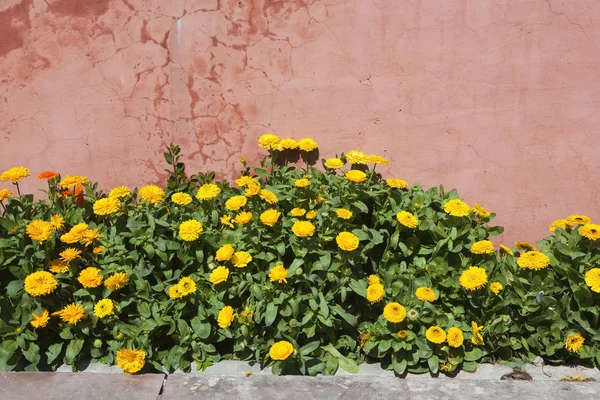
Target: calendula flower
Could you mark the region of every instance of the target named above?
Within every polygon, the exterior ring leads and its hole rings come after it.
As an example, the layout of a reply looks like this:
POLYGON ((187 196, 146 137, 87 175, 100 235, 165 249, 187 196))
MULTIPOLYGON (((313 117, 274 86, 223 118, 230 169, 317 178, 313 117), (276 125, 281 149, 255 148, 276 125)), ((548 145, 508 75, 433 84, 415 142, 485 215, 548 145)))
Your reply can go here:
POLYGON ((71 325, 75 325, 76 324, 87 317, 88 315, 82 305, 74 303, 69 305, 58 311, 53 313, 52 315, 58 315, 62 320, 64 322, 71 325))
POLYGON ((96 228, 92 229, 87 229, 84 231, 80 240, 80 243, 86 246, 86 247, 90 245, 96 240, 105 237, 99 232, 99 228, 96 228))
POLYGON ((279 201, 278 200, 277 196, 271 191, 267 189, 261 189, 259 193, 259 196, 265 201, 270 204, 275 204, 279 201))
POLYGON ((269 274, 269 278, 271 282, 275 282, 276 281, 279 283, 287 283, 287 278, 286 280, 289 270, 285 269, 283 265, 279 264, 272 268, 269 274))
POLYGON ((577 225, 584 225, 590 223, 591 223, 591 219, 587 216, 583 215, 571 215, 566 218, 566 222, 569 227, 573 227, 577 225))
POLYGON ((247 252, 243 251, 239 251, 234 253, 231 259, 232 264, 236 267, 238 268, 242 268, 247 266, 252 260, 253 259, 251 255, 247 252))
POLYGON ((286 360, 289 356, 293 354, 294 350, 293 346, 290 342, 286 341, 281 341, 274 343, 271 347, 269 351, 270 358, 274 360, 286 360))
POLYGON ((580 351, 583 346, 584 341, 585 341, 583 337, 580 333, 577 332, 568 336, 565 342, 565 348, 570 352, 576 353, 580 351))
POLYGON ((177 284, 178 290, 180 294, 182 297, 195 293, 197 289, 196 283, 189 277, 182 277, 177 284))
POLYGON ((232 245, 230 244, 225 244, 217 250, 216 255, 216 260, 219 261, 227 261, 232 257, 234 253, 234 249, 232 245))
POLYGON ((250 197, 254 196, 260 193, 261 188, 260 183, 256 182, 252 182, 246 186, 246 189, 243 196, 250 197))
POLYGON ((241 212, 236 215, 234 220, 237 224, 242 225, 244 225, 248 223, 252 220, 252 216, 253 216, 252 212, 241 212))
POLYGON ((597 292, 595 293, 600 293, 600 268, 593 268, 589 270, 588 270, 585 275, 585 279, 586 285, 590 287, 592 291, 597 292))
POLYGON ((426 332, 426 339, 433 343, 438 344, 444 343, 446 340, 446 333, 441 327, 437 326, 433 326, 428 328, 426 332))
POLYGON ((83 238, 84 233, 89 230, 88 224, 84 223, 78 223, 70 229, 70 231, 60 237, 60 240, 65 243, 70 244, 78 242, 83 238))
POLYGON ((225 306, 219 311, 217 319, 219 327, 225 329, 227 328, 233 323, 235 314, 233 308, 230 306, 225 306))
POLYGON ((362 348, 367 341, 371 338, 371 334, 368 332, 364 332, 360 335, 359 342, 359 346, 362 348))
POLYGON ((421 287, 416 289, 415 294, 417 298, 421 301, 430 302, 432 302, 436 300, 436 296, 434 291, 430 288, 426 287, 421 287))
POLYGON ((50 217, 50 222, 53 231, 61 230, 64 225, 65 222, 62 216, 58 215, 55 214, 50 217))
POLYGON ((398 334, 396 334, 399 339, 402 340, 406 339, 408 335, 408 330, 401 330, 396 333, 398 334))
POLYGON ((214 199, 221 193, 221 189, 216 185, 211 183, 212 184, 205 184, 200 187, 195 197, 199 200, 210 200, 214 199))
POLYGON ((46 170, 46 171, 41 172, 37 177, 38 180, 44 180, 42 179, 49 180, 59 176, 59 174, 53 171, 46 170))
POLYGON ((350 232, 340 232, 336 237, 336 242, 339 248, 346 251, 352 251, 358 248, 359 242, 358 237, 350 232))
POLYGON ((165 197, 165 191, 161 188, 155 185, 148 185, 139 189, 138 193, 141 199, 142 200, 150 203, 155 204, 159 203, 163 201, 165 197))
POLYGON ((50 239, 51 234, 54 230, 52 224, 49 222, 41 220, 33 220, 27 225, 26 230, 27 235, 33 240, 35 240, 41 243, 50 239))
POLYGON ((310 220, 311 219, 313 219, 317 217, 317 212, 314 210, 309 210, 305 215, 306 218, 310 220))
POLYGON ((529 269, 538 270, 546 268, 549 264, 550 260, 548 256, 538 251, 527 251, 520 255, 520 256, 517 260, 517 265, 524 269, 529 269))
POLYGON ((503 290, 503 285, 499 282, 491 282, 489 286, 490 290, 496 295, 498 295, 501 290, 503 290))
POLYGON ((387 304, 384 308, 383 313, 384 318, 389 322, 394 323, 399 323, 403 321, 406 317, 406 309, 400 304, 396 302, 392 302, 387 304))
POLYGON ((276 149, 275 148, 281 139, 276 135, 272 134, 271 134, 263 134, 259 139, 258 141, 258 145, 268 150, 276 149))
POLYGON ((347 179, 353 182, 358 183, 362 182, 367 179, 367 175, 363 171, 357 170, 350 170, 345 173, 346 180, 347 179))
POLYGON ((567 221, 564 219, 558 219, 560 220, 556 220, 550 224, 549 229, 550 232, 555 232, 556 228, 560 228, 564 230, 567 228, 567 221))
POLYGON ((171 197, 171 201, 176 204, 181 205, 187 205, 191 203, 192 202, 192 198, 189 194, 185 193, 177 192, 178 193, 174 193, 171 197))
POLYGON ((408 228, 413 229, 417 227, 418 225, 418 220, 412 213, 405 211, 401 211, 397 213, 396 217, 399 223, 408 228))
POLYGON ((484 268, 474 266, 470 266, 467 270, 463 271, 459 279, 459 283, 465 290, 472 291, 476 290, 483 287, 487 284, 488 280, 487 274, 484 268))
POLYGON ((370 162, 374 164, 379 164, 387 166, 389 162, 386 158, 381 156, 375 155, 370 155, 366 157, 368 162, 370 162))
POLYGON ((234 228, 234 226, 232 222, 232 218, 231 217, 227 215, 224 215, 220 217, 220 222, 221 224, 229 227, 230 228, 234 228))
POLYGON ((310 181, 309 180, 305 178, 300 178, 302 179, 297 179, 294 183, 295 186, 299 188, 303 188, 308 186, 310 185, 310 181))
POLYGON ((67 189, 76 186, 80 185, 82 186, 90 183, 89 179, 87 177, 80 175, 76 175, 72 176, 68 175, 60 182, 60 186, 64 189, 67 189))
POLYGON ((127 285, 131 277, 126 273, 115 273, 104 281, 104 286, 110 290, 115 291, 120 289, 127 285))
POLYGON ((386 178, 386 183, 389 187, 399 189, 406 189, 408 186, 407 182, 401 179, 395 178, 388 178, 387 180, 386 178))
POLYGON ((116 362, 119 367, 127 374, 133 374, 140 371, 144 367, 145 363, 145 359, 146 353, 142 350, 122 349, 117 352, 116 357, 116 362))
POLYGON ((78 280, 84 288, 94 288, 100 286, 102 282, 103 278, 100 274, 101 270, 97 268, 93 267, 88 267, 81 271, 79 275, 78 280))
POLYGON ((66 262, 69 262, 74 260, 80 257, 81 251, 75 248, 67 248, 59 254, 61 259, 66 262))
POLYGON ((109 215, 115 213, 120 210, 121 204, 118 198, 114 197, 101 198, 103 199, 96 200, 93 206, 93 210, 96 215, 109 215))
POLYGON ((385 293, 384 286, 381 284, 373 284, 368 286, 367 291, 366 299, 371 303, 375 303, 380 301, 383 299, 384 291, 385 293))
POLYGON ((17 183, 20 180, 31 175, 28 169, 24 167, 14 167, 5 171, 0 174, 0 180, 5 181, 9 181, 13 183, 17 183))
POLYGON ((299 237, 304 237, 313 236, 315 229, 315 227, 311 222, 307 221, 298 221, 293 224, 291 229, 294 234, 299 237))
POLYGON ((344 162, 341 159, 337 158, 327 158, 329 159, 325 160, 324 165, 326 168, 333 169, 339 169, 343 167, 344 166, 344 162))
POLYGON ((484 219, 490 217, 491 215, 492 214, 488 211, 482 206, 476 203, 475 202, 471 210, 471 211, 479 217, 484 219))
POLYGON ((335 212, 338 218, 345 219, 350 219, 354 216, 353 215, 352 211, 345 209, 341 208, 343 209, 336 209, 335 212))
POLYGON ((56 259, 56 260, 51 261, 48 266, 49 270, 53 273, 56 274, 61 273, 65 273, 69 271, 69 269, 68 265, 64 263, 64 261, 60 259, 56 259))
POLYGON ((478 346, 482 346, 484 345, 484 341, 482 336, 480 332, 483 330, 484 326, 478 326, 478 324, 474 321, 471 322, 472 331, 472 335, 471 342, 476 345, 478 346))
POLYGON ((372 285, 381 283, 380 282, 380 278, 378 276, 374 275, 369 275, 367 278, 368 285, 372 285))
POLYGON ((224 282, 228 279, 229 273, 229 269, 223 266, 219 266, 213 270, 210 275, 209 279, 212 284, 216 285, 220 283, 224 282))
POLYGON ((448 200, 444 205, 444 211, 449 214, 453 216, 462 217, 469 216, 471 209, 468 204, 463 201, 459 199, 448 200))
POLYGON ((244 196, 237 195, 232 197, 225 202, 225 207, 229 210, 233 211, 237 211, 247 203, 247 198, 244 196))
POLYGON ((471 246, 470 251, 471 253, 476 254, 489 254, 494 252, 494 247, 491 241, 487 240, 482 240, 477 242, 476 242, 471 246))
POLYGON ((280 212, 274 209, 270 209, 265 211, 260 215, 260 220, 266 225, 273 227, 277 222, 281 214, 280 212))
POLYGON ((108 197, 119 198, 125 197, 130 195, 132 193, 131 192, 129 188, 125 186, 119 186, 110 190, 108 197))
POLYGON ((303 151, 308 152, 312 151, 318 148, 317 144, 313 139, 309 138, 304 138, 299 140, 297 144, 299 149, 303 151))
POLYGON ((2 201, 7 199, 11 197, 13 197, 13 193, 8 189, 6 188, 2 188, 4 189, 0 189, 0 201, 2 201))
POLYGON ((527 242, 521 241, 517 241, 516 243, 515 241, 515 246, 517 249, 517 250, 525 252, 528 251, 535 251, 537 250, 536 246, 533 245, 527 242))
POLYGON ((460 329, 456 327, 453 327, 448 330, 447 336, 448 346, 456 348, 461 347, 464 341, 464 337, 463 333, 460 329))
POLYGON ((237 185, 241 188, 242 188, 249 185, 254 183, 258 183, 258 182, 255 178, 248 176, 243 176, 235 180, 236 185, 237 185))
POLYGON ((104 251, 105 247, 101 245, 94 247, 93 252, 93 254, 97 254, 96 255, 100 254, 104 251))
POLYGON ((27 276, 24 281, 24 289, 30 296, 35 297, 47 295, 55 291, 58 285, 56 278, 50 273, 46 271, 37 271, 27 276))
POLYGON ((508 247, 502 244, 498 246, 500 247, 500 249, 507 254, 511 255, 512 256, 514 255, 513 251, 508 247))
POLYGON ((48 323, 50 318, 49 313, 46 309, 42 309, 42 312, 38 315, 34 313, 32 313, 32 318, 30 322, 31 325, 35 328, 41 328, 46 327, 48 323))
POLYGON ((594 241, 600 238, 600 225, 598 224, 597 224, 588 223, 584 225, 579 227, 578 231, 580 235, 590 240, 594 240, 594 241))
POLYGON ((299 217, 304 215, 306 212, 306 210, 302 208, 293 208, 290 212, 291 215, 295 217, 299 217))
POLYGON ((174 285, 169 288, 169 297, 172 299, 178 299, 182 297, 182 296, 177 285, 174 285))
POLYGON ((279 142, 279 146, 281 146, 281 149, 290 150, 292 150, 298 148, 298 143, 295 139, 291 138, 288 138, 284 139, 279 142))
POLYGON ((203 225, 198 221, 191 219, 184 222, 180 225, 179 230, 179 237, 185 241, 193 241, 197 240, 203 231, 203 225))
POLYGON ((367 162, 367 158, 366 154, 360 151, 354 150, 352 150, 345 154, 346 159, 352 164, 366 164, 367 162))
POLYGON ((94 309, 94 314, 99 318, 103 318, 109 316, 114 315, 115 307, 113 300, 109 299, 102 299, 95 304, 94 309))

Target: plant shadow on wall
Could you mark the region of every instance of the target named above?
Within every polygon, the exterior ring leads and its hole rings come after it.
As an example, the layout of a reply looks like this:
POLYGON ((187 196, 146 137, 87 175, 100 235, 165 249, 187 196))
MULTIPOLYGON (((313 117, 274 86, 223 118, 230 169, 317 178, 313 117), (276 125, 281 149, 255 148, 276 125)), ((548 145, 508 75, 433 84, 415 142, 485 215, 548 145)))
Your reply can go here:
POLYGON ((482 361, 518 365, 541 355, 548 363, 600 365, 597 303, 600 290, 599 248, 600 226, 577 214, 551 224, 552 235, 535 245, 522 242, 496 250, 488 238, 503 231, 489 224, 495 216, 480 205, 469 206, 454 192, 438 188, 425 189, 396 178, 384 179, 375 169, 388 160, 353 150, 315 166, 319 148, 312 139, 293 140, 263 134, 258 144, 269 152, 254 168, 241 159, 241 174, 232 187, 227 181, 214 181, 214 174, 187 175, 177 146, 171 145, 165 154, 171 173, 166 189, 151 185, 136 189, 119 186, 105 194, 84 176, 62 176, 47 170, 37 177, 47 184, 47 199, 34 201, 32 194, 20 194, 19 181, 31 175, 25 167, 10 168, 0 175, 7 187, 0 190, 0 334, 0 370, 53 370, 63 363, 74 365, 83 359, 118 365, 127 373, 182 370, 203 369, 224 358, 255 361, 277 374, 333 375, 339 368, 355 373, 362 362, 377 362, 401 375, 407 373, 473 371, 482 361))

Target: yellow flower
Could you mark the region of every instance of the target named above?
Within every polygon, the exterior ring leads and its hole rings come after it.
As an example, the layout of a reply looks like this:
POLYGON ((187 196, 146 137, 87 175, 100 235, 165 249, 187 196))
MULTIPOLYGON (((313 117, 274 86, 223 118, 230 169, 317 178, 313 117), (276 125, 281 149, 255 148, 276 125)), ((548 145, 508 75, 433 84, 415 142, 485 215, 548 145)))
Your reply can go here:
POLYGON ((415 294, 417 298, 421 301, 430 302, 432 302, 436 300, 436 296, 434 291, 430 288, 426 287, 421 287, 416 289, 415 294))
POLYGON ((222 215, 224 216, 220 217, 220 223, 231 228, 234 228, 231 217, 227 215, 222 215))
POLYGON ((37 177, 38 180, 40 180, 44 179, 49 180, 54 178, 58 176, 59 174, 53 171, 46 170, 46 171, 41 172, 37 177))
POLYGON ((247 252, 243 251, 239 251, 234 253, 231 259, 232 264, 236 267, 238 268, 242 268, 247 266, 252 260, 253 259, 251 255, 247 252))
POLYGON ((550 260, 548 256, 540 252, 536 251, 528 251, 520 255, 520 256, 517 260, 517 265, 524 269, 529 269, 538 270, 546 268, 549 264, 550 260))
POLYGON ((2 201, 13 196, 13 194, 9 189, 5 188, 1 189, 0 190, 0 201, 2 201))
POLYGON ((269 351, 270 358, 274 360, 285 360, 294 353, 294 349, 292 344, 287 341, 281 341, 274 343, 271 347, 269 351))
POLYGON ((105 247, 101 245, 94 247, 93 252, 93 254, 100 254, 104 251, 105 247))
POLYGON ((33 240, 35 240, 41 243, 45 241, 49 240, 50 236, 53 231, 53 227, 51 223, 46 221, 40 220, 33 220, 27 225, 26 230, 27 235, 33 240))
POLYGON ((295 186, 299 188, 303 188, 308 186, 310 185, 310 181, 306 178, 300 178, 302 179, 297 179, 294 183, 295 186))
POLYGON ((176 192, 178 193, 174 193, 171 197, 171 201, 176 204, 181 205, 187 205, 191 203, 192 202, 192 198, 189 194, 180 192, 176 192))
POLYGON ((318 213, 314 210, 310 210, 312 211, 308 211, 305 216, 306 216, 307 219, 312 219, 316 218, 317 214, 318 213))
POLYGON ((110 190, 108 197, 119 198, 125 197, 131 194, 131 191, 128 187, 124 186, 119 186, 110 190))
POLYGON ((491 241, 487 240, 483 240, 481 241, 476 242, 470 247, 470 252, 474 254, 488 254, 493 253, 494 249, 494 247, 491 241))
POLYGON ((178 299, 182 297, 182 296, 177 285, 174 285, 169 288, 169 297, 172 299, 178 299))
POLYGON ((295 217, 299 217, 304 215, 306 212, 306 210, 302 208, 293 208, 290 212, 291 215, 295 217))
POLYGON ((185 241, 193 241, 197 240, 203 231, 203 227, 202 223, 192 219, 184 222, 180 224, 179 231, 179 237, 185 241))
POLYGON ((590 287, 592 291, 597 292, 595 293, 600 293, 600 268, 593 268, 589 270, 588 270, 585 275, 585 279, 586 285, 590 287))
POLYGON ((459 199, 448 200, 444 205, 444 211, 449 214, 453 216, 464 217, 469 215, 471 209, 468 204, 463 201, 459 199))
POLYGON ((303 151, 308 152, 312 151, 318 148, 317 144, 313 139, 309 138, 304 138, 300 140, 299 140, 297 144, 299 149, 303 151))
POLYGON ((345 209, 341 208, 343 209, 336 209, 335 212, 338 217, 338 218, 345 219, 349 219, 353 217, 353 215, 352 211, 345 209))
POLYGON ((274 209, 269 209, 265 211, 260 215, 260 219, 264 224, 272 227, 278 220, 281 214, 280 212, 274 209))
POLYGON ((315 229, 315 227, 311 222, 307 221, 298 221, 293 224, 293 225, 291 229, 294 234, 299 237, 304 237, 313 236, 315 229))
POLYGON ((400 304, 396 302, 392 302, 387 304, 384 308, 383 313, 384 318, 389 322, 394 323, 399 323, 403 321, 406 317, 406 311, 405 307, 400 304))
POLYGON ((103 278, 100 274, 101 270, 97 268, 93 267, 89 267, 82 270, 79 275, 78 280, 84 288, 94 288, 100 286, 102 282, 103 278))
POLYGON ((260 183, 256 182, 252 182, 247 185, 247 189, 245 190, 244 195, 247 197, 251 197, 256 195, 260 193, 261 188, 260 183))
POLYGON ((215 285, 224 282, 228 279, 229 273, 229 269, 223 266, 219 266, 213 270, 210 275, 209 279, 211 283, 215 285))
POLYGON ((501 250, 508 254, 512 256, 514 255, 513 251, 508 247, 502 244, 499 246, 501 250))
POLYGON ((471 324, 472 330, 472 335, 471 342, 476 345, 478 346, 482 346, 484 345, 484 341, 482 336, 480 332, 483 330, 484 326, 478 326, 476 322, 472 320, 471 324))
POLYGON ((225 206, 228 210, 235 211, 239 210, 242 207, 247 203, 247 199, 245 196, 237 195, 232 197, 226 201, 225 206))
POLYGON ((232 245, 230 244, 225 244, 217 250, 216 255, 216 260, 221 261, 226 261, 230 259, 233 255, 234 253, 234 249, 232 245))
POLYGON ((370 155, 366 157, 368 162, 370 162, 374 164, 379 164, 387 166, 389 163, 389 161, 385 158, 381 156, 375 155, 370 155))
POLYGON ((211 183, 212 184, 205 184, 200 187, 195 197, 199 200, 211 200, 215 198, 221 193, 221 189, 216 185, 211 183))
POLYGON ((92 229, 87 229, 82 235, 81 240, 80 238, 80 243, 86 245, 84 246, 88 246, 92 244, 94 240, 101 238, 103 238, 103 234, 99 233, 99 228, 96 228, 92 229))
POLYGON ((259 193, 260 197, 268 203, 270 204, 274 204, 278 202, 278 199, 276 195, 271 191, 267 189, 261 189, 259 193))
POLYGON ((50 218, 50 222, 53 231, 61 230, 64 225, 64 219, 59 215, 52 215, 50 218))
POLYGON ((463 271, 459 279, 460 285, 466 290, 473 291, 483 287, 487 284, 488 280, 487 274, 484 268, 474 266, 470 266, 467 270, 463 271))
POLYGON ((93 210, 96 215, 107 215, 112 214, 120 210, 121 204, 118 198, 114 197, 106 197, 108 198, 103 198, 95 201, 93 206, 93 210))
POLYGON ((130 279, 129 275, 126 273, 116 273, 111 276, 104 281, 104 286, 110 290, 115 291, 120 289, 127 285, 130 279))
POLYGON ((583 215, 571 215, 566 218, 566 224, 570 227, 572 227, 578 225, 584 225, 590 223, 591 223, 591 219, 587 216, 583 215))
POLYGON ((287 283, 286 279, 288 274, 288 270, 284 268, 284 266, 280 264, 279 264, 272 268, 269 274, 269 278, 271 282, 277 281, 279 283, 287 283))
POLYGON ((94 309, 94 314, 99 318, 103 318, 107 316, 114 315, 115 305, 114 307, 114 302, 110 299, 102 299, 95 304, 94 309))
POLYGON ((62 309, 58 311, 53 313, 52 315, 59 315, 63 322, 73 325, 77 324, 80 321, 84 319, 88 316, 84 309, 82 305, 73 303, 66 306, 62 309))
POLYGON ((386 178, 386 183, 389 187, 399 189, 404 189, 408 187, 408 186, 407 182, 401 179, 395 178, 388 178, 387 180, 386 178))
POLYGON ((375 303, 380 301, 383 299, 384 291, 384 287, 382 284, 378 283, 379 284, 373 284, 368 286, 367 291, 366 299, 371 303, 375 303))
POLYGON ((367 277, 367 281, 369 286, 371 285, 380 284, 380 279, 378 276, 374 275, 370 275, 367 277))
POLYGON ((65 262, 69 262, 76 259, 80 257, 81 251, 77 249, 70 247, 59 253, 61 259, 65 261, 65 262))
POLYGON ((42 309, 42 311, 40 315, 38 315, 34 313, 32 313, 32 318, 30 322, 31 325, 35 328, 41 328, 46 327, 48 322, 49 322, 49 313, 46 309, 42 309))
POLYGON ((490 290, 496 295, 498 295, 501 290, 503 290, 503 285, 499 282, 491 282, 489 286, 490 290))
POLYGON ((578 232, 579 232, 581 236, 585 237, 590 240, 594 240, 594 241, 600 238, 600 225, 598 224, 597 224, 588 223, 584 225, 579 227, 578 232))
POLYGON ((491 213, 488 211, 482 206, 476 203, 474 203, 473 208, 470 210, 474 213, 479 217, 484 219, 490 217, 491 213))
POLYGON ((179 292, 182 297, 185 296, 195 293, 197 289, 196 283, 189 277, 182 277, 177 284, 177 287, 179 292))
POLYGON ((234 311, 232 307, 230 306, 225 306, 224 308, 219 311, 217 320, 218 322, 219 327, 223 328, 223 329, 227 328, 233 323, 234 319, 234 311))
POLYGON ((57 259, 50 262, 48 267, 51 272, 56 274, 59 273, 64 273, 69 271, 69 269, 68 265, 64 264, 64 261, 60 259, 57 259))
POLYGON ((443 363, 445 364, 441 364, 439 368, 440 368, 440 370, 444 372, 448 372, 452 371, 453 366, 452 365, 448 363, 443 363))
POLYGON ((281 140, 279 144, 280 145, 282 149, 292 150, 298 148, 298 143, 295 139, 291 138, 288 138, 281 140))
POLYGON ((444 343, 446 340, 446 333, 441 327, 437 326, 433 326, 428 328, 426 332, 426 339, 433 343, 438 344, 444 343))
POLYGON ((154 204, 159 203, 163 201, 165 197, 165 193, 163 189, 157 186, 153 185, 148 185, 139 189, 139 195, 142 200, 154 204))
POLYGON ((237 224, 242 225, 249 223, 251 220, 253 215, 252 212, 241 212, 236 215, 236 216, 234 220, 237 224))
POLYGON ((28 169, 24 167, 14 167, 5 171, 0 174, 0 180, 5 181, 10 181, 15 183, 24 178, 30 176, 30 173, 28 169))
POLYGON ((347 179, 353 182, 358 183, 362 182, 366 180, 367 176, 363 171, 357 170, 348 170, 345 175, 347 179))
POLYGON ((81 185, 89 184, 90 182, 88 178, 84 176, 80 175, 76 175, 72 176, 67 175, 60 183, 60 186, 64 189, 66 189, 74 186, 81 185))
POLYGON ((65 243, 70 244, 76 243, 82 239, 84 233, 89 229, 88 224, 84 223, 79 223, 71 228, 69 232, 61 236, 60 240, 65 243))
POLYGON ((235 180, 235 182, 238 186, 242 188, 249 185, 254 183, 258 183, 258 182, 255 178, 248 176, 243 176, 235 180))
POLYGON ((396 217, 399 223, 411 229, 415 229, 418 225, 418 220, 412 213, 405 211, 401 211, 397 213, 396 217))
POLYGON ((54 277, 50 272, 44 271, 39 271, 28 275, 25 279, 25 291, 30 295, 34 297, 40 296, 44 296, 51 293, 55 291, 58 286, 58 283, 54 277))
POLYGON ((408 330, 399 330, 397 333, 397 337, 401 340, 403 340, 407 338, 408 334, 408 330))
POLYGON ((516 241, 518 242, 515 242, 515 247, 520 251, 535 251, 537 250, 536 246, 533 245, 527 242, 520 241, 516 241))
POLYGON ((327 158, 329 159, 325 160, 324 165, 326 168, 333 169, 338 169, 343 167, 344 166, 344 162, 341 159, 337 158, 327 158))
POLYGON ((133 374, 139 371, 144 367, 145 363, 145 359, 146 353, 142 350, 122 349, 117 352, 116 357, 116 363, 124 372, 129 374, 133 374))
POLYGON ((573 352, 576 353, 580 351, 583 346, 584 341, 585 341, 583 337, 580 333, 576 332, 576 333, 569 335, 565 342, 565 347, 569 352, 573 352))
POLYGON ((464 336, 461 330, 457 327, 453 327, 448 330, 447 336, 448 346, 456 348, 461 347, 464 341, 464 336))
POLYGON ((352 251, 359 247, 359 240, 357 236, 349 232, 340 232, 336 237, 336 242, 339 248, 346 251, 352 251))
POLYGON ((258 143, 258 145, 268 150, 270 150, 274 149, 277 145, 279 143, 280 139, 277 135, 271 134, 264 134, 259 138, 258 143))
POLYGON ((366 342, 370 339, 371 335, 369 332, 363 332, 360 336, 359 340, 359 344, 361 348, 363 347, 366 342))
POLYGON ((354 150, 352 150, 345 154, 346 159, 352 164, 366 164, 367 162, 367 158, 366 154, 360 151, 354 150))
POLYGON ((565 219, 561 219, 553 221, 549 227, 549 231, 551 232, 555 232, 556 228, 560 228, 564 230, 567 228, 567 221, 565 219))

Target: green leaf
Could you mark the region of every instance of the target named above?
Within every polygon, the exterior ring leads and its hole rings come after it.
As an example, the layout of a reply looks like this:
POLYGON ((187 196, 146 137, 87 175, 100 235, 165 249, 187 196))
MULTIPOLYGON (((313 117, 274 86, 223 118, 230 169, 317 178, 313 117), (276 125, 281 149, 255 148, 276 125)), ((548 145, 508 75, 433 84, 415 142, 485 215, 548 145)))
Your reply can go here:
POLYGON ((431 372, 431 373, 435 374, 438 372, 439 366, 439 359, 437 355, 432 355, 427 361, 429 369, 431 372))
POLYGON ((325 299, 322 292, 319 292, 319 305, 321 314, 324 318, 328 318, 329 316, 329 308, 325 299))
POLYGON ((39 346, 35 343, 31 342, 29 345, 28 349, 22 352, 24 356, 31 364, 36 365, 39 363, 40 359, 40 351, 39 346))
POLYGON ((22 280, 15 280, 17 281, 12 281, 7 285, 6 290, 7 295, 12 298, 17 296, 23 289, 24 285, 24 281, 22 280))
POLYGON ((151 311, 149 306, 148 303, 144 302, 140 302, 142 303, 138 303, 137 309, 140 314, 141 315, 146 318, 150 318, 151 316, 151 311))
POLYGON ((345 370, 350 373, 358 373, 358 367, 356 363, 352 360, 347 358, 340 353, 333 345, 329 344, 330 345, 323 346, 322 349, 327 351, 334 357, 338 360, 339 366, 345 370))
POLYGON ((351 314, 346 312, 340 305, 336 304, 330 307, 331 310, 342 318, 352 326, 354 327, 358 325, 358 318, 351 314))
POLYGON ((45 353, 47 358, 47 362, 48 364, 52 364, 55 359, 60 355, 63 347, 63 343, 61 342, 62 343, 57 343, 50 345, 45 353))
POLYGON ((485 354, 484 351, 479 348, 475 347, 470 351, 465 353, 464 360, 467 361, 477 361, 482 358, 485 354))
POLYGON ((200 318, 197 316, 191 320, 191 325, 193 330, 199 338, 204 339, 208 338, 210 336, 211 330, 211 325, 208 323, 203 323, 200 318))
POLYGON ((477 363, 473 361, 467 361, 462 364, 462 368, 464 371, 471 372, 475 372, 477 369, 477 363))
POLYGON ((299 353, 302 355, 308 355, 318 348, 320 344, 320 340, 318 340, 309 343, 303 346, 299 349, 299 353))
POLYGON ((265 325, 268 326, 272 325, 277 316, 278 308, 274 303, 270 302, 267 306, 265 314, 265 325))
POLYGON ((17 364, 9 364, 10 359, 12 358, 15 352, 18 348, 17 342, 13 340, 3 340, 0 344, 0 371, 9 371, 13 369, 17 364))
POLYGON ((72 339, 67 347, 65 355, 65 363, 68 364, 72 364, 72 363, 81 351, 83 347, 84 343, 84 339, 72 339))
POLYGON ((362 280, 358 281, 354 279, 353 279, 349 282, 349 286, 354 292, 363 297, 366 297, 367 293, 367 284, 366 282, 362 280))
POLYGON ((352 204, 362 212, 364 213, 368 213, 369 211, 368 206, 367 208, 366 204, 359 200, 358 200, 353 203, 352 204))

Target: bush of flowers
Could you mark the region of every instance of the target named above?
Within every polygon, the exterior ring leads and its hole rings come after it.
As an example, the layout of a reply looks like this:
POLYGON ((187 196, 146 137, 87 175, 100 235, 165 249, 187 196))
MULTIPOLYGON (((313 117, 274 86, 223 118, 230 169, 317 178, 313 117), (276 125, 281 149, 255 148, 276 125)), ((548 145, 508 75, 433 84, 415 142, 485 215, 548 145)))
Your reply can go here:
POLYGON ((411 185, 399 178, 380 176, 375 167, 389 163, 385 158, 354 150, 319 162, 317 142, 308 138, 296 141, 267 134, 258 139, 266 154, 254 168, 242 159, 236 183, 215 180, 214 174, 188 174, 180 158, 180 147, 169 145, 165 157, 170 175, 165 188, 149 185, 134 190, 120 185, 106 192, 83 176, 44 171, 37 177, 46 186, 43 200, 20 192, 19 181, 33 178, 25 167, 10 168, 0 175, 6 186, 0 190, 0 370, 53 370, 63 363, 75 366, 83 359, 118 365, 126 372, 203 369, 224 358, 254 361, 278 374, 332 375, 340 368, 355 373, 362 362, 377 362, 401 375, 409 372, 454 373, 459 369, 473 371, 480 362, 523 363, 541 355, 548 363, 600 364, 597 302, 600 291, 599 249, 600 227, 579 214, 554 222, 549 229, 554 233, 536 246, 523 242, 497 249, 489 239, 503 230, 490 224, 495 215, 478 204, 467 205, 455 191, 411 185))

